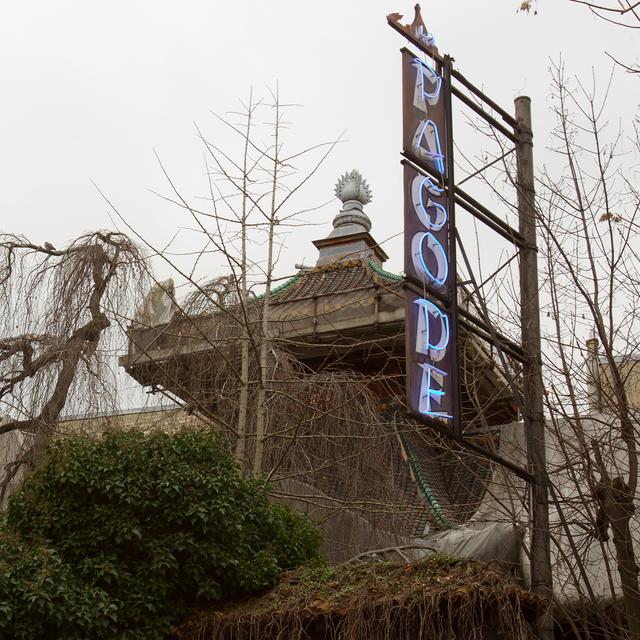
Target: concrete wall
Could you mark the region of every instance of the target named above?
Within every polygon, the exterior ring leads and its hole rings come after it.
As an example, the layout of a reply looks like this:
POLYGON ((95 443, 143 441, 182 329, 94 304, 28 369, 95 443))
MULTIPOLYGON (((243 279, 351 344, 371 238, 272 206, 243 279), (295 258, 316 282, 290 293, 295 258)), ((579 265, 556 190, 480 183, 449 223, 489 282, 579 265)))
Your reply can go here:
POLYGON ((83 418, 69 418, 61 420, 58 424, 59 432, 64 435, 74 433, 92 433, 97 435, 108 429, 130 429, 134 428, 146 431, 157 429, 168 431, 173 431, 185 426, 196 426, 203 423, 197 416, 188 414, 183 408, 150 408, 148 409, 141 409, 124 412, 118 414, 83 418))

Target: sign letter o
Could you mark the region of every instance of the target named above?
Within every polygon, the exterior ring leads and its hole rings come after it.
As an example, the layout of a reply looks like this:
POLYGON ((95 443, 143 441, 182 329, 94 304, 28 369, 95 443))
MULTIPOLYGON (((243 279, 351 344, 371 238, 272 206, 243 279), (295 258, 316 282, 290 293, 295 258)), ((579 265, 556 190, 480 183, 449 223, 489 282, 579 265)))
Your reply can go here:
POLYGON ((442 245, 431 232, 421 232, 414 235, 412 242, 412 255, 413 265, 417 273, 421 274, 430 282, 440 287, 444 285, 448 277, 448 258, 442 245), (428 267, 428 263, 432 265, 432 268, 428 267))

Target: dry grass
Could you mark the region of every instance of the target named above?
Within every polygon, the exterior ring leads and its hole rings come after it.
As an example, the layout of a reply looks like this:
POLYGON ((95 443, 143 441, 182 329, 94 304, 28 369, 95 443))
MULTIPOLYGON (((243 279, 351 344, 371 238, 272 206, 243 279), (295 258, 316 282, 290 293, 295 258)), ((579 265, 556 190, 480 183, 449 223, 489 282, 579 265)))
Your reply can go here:
POLYGON ((389 640, 400 638, 443 640, 458 638, 473 640, 484 638, 488 626, 511 640, 527 640, 534 637, 530 623, 541 601, 534 595, 518 586, 511 576, 491 565, 445 557, 433 557, 418 564, 378 563, 357 563, 301 569, 285 574, 277 586, 263 594, 224 604, 214 609, 200 612, 176 629, 174 637, 183 640, 269 640, 274 639, 302 640, 306 638, 336 640, 389 640))

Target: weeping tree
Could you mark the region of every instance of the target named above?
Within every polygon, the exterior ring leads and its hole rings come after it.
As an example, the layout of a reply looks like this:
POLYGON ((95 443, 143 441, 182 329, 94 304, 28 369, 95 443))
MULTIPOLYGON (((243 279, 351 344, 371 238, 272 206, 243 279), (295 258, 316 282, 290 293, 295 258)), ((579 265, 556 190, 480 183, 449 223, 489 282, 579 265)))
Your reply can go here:
POLYGON ((0 412, 5 415, 0 428, 0 434, 19 433, 23 434, 20 455, 5 466, 0 483, 0 499, 4 498, 10 483, 25 465, 33 465, 45 449, 56 431, 56 424, 62 413, 104 408, 111 397, 113 373, 107 359, 118 337, 109 329, 114 318, 131 317, 132 306, 145 278, 145 268, 140 249, 123 234, 111 232, 93 232, 79 237, 60 250, 50 243, 36 244, 21 236, 0 235, 0 386, 0 412))

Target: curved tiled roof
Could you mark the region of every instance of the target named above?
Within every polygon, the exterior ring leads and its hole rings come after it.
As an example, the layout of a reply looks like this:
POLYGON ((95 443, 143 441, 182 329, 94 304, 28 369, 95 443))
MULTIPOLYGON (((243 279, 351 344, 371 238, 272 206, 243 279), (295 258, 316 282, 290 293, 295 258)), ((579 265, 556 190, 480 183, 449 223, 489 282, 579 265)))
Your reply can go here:
POLYGON ((407 462, 415 477, 416 482, 423 497, 427 503, 432 517, 439 528, 449 528, 451 524, 431 486, 426 471, 423 467, 422 460, 418 458, 411 443, 411 438, 406 434, 401 434, 400 438, 407 455, 407 462))
POLYGON ((408 457, 408 463, 414 475, 421 492, 428 505, 435 529, 445 529, 465 523, 474 515, 484 496, 486 483, 493 469, 490 461, 461 449, 457 450, 453 442, 445 446, 430 439, 438 436, 428 433, 419 433, 414 430, 405 432, 402 437, 402 442, 408 457))
POLYGON ((408 421, 401 411, 395 410, 388 416, 398 435, 405 465, 408 472, 403 502, 411 521, 405 522, 405 530, 416 536, 422 536, 428 523, 435 530, 454 528, 468 521, 476 512, 485 494, 486 483, 492 471, 492 465, 488 460, 472 454, 453 443, 449 442, 444 446, 439 436, 429 430, 416 428, 416 424, 408 421))
POLYGON ((271 293, 273 303, 277 304, 310 297, 335 294, 346 291, 402 282, 402 277, 386 271, 380 267, 372 260, 350 260, 330 264, 298 273, 278 287, 274 288, 271 293))
MULTIPOLYGON (((271 289, 271 295, 272 297, 276 296, 299 281, 304 274, 304 272, 299 272, 281 284, 276 286, 271 289)), ((256 296, 257 300, 263 299, 265 295, 264 292, 256 296)))

